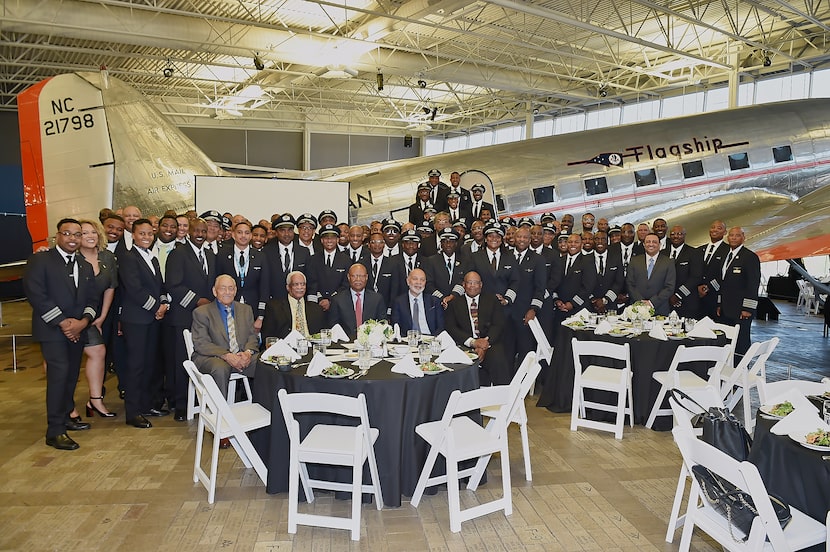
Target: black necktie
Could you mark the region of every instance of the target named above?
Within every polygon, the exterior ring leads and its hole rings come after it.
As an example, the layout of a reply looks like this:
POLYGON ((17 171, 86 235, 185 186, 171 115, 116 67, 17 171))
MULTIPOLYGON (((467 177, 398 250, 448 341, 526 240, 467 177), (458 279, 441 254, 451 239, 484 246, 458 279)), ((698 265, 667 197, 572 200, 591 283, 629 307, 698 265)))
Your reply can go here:
POLYGON ((476 201, 473 211, 473 216, 474 220, 479 218, 480 210, 480 203, 476 201))
POLYGON ((283 259, 284 266, 284 272, 289 272, 290 266, 290 257, 289 253, 288 248, 284 248, 284 261, 283 259))
POLYGON ((491 259, 491 265, 494 271, 497 270, 497 261, 495 253, 493 253, 491 259))
POLYGON ((75 264, 74 255, 69 255, 71 256, 67 256, 66 268, 68 273, 68 276, 73 287, 77 289, 77 285, 74 274, 75 264))
POLYGON ((200 249, 198 253, 198 259, 202 267, 204 273, 207 275, 208 273, 207 267, 205 262, 205 258, 201 249, 200 249))
POLYGON ((372 274, 373 279, 375 287, 376 289, 377 285, 378 263, 378 259, 373 259, 372 274))
POLYGON ((602 275, 604 274, 604 258, 603 256, 599 256, 599 274, 602 275))
POLYGON ((707 252, 705 258, 705 263, 708 264, 711 258, 714 251, 714 245, 710 243, 707 247, 707 252))
POLYGON ((332 266, 332 258, 331 260, 332 255, 330 254, 326 254, 326 266, 329 268, 333 267, 332 266))
POLYGON ((410 257, 407 263, 407 276, 413 269, 413 265, 412 258, 410 257))
POLYGON ((357 262, 357 252, 353 250, 352 251, 351 256, 353 264, 357 262))
POLYGON ((573 258, 569 256, 568 257, 566 264, 566 268, 565 272, 566 276, 569 272, 572 265, 573 258))
POLYGON ((160 277, 161 273, 160 266, 158 259, 154 256, 151 256, 151 262, 154 269, 154 271, 155 275, 160 277))
POLYGON ((676 249, 672 249, 672 252, 670 258, 672 259, 676 259, 676 249))

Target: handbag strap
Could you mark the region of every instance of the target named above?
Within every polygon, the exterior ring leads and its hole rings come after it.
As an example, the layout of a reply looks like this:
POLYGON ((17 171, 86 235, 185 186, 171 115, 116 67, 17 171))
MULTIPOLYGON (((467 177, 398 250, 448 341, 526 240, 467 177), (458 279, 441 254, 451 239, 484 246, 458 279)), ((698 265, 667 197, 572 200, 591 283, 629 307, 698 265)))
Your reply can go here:
POLYGON ((701 405, 691 397, 687 394, 681 390, 676 388, 672 388, 669 392, 672 398, 683 408, 689 412, 696 415, 703 414, 707 414, 708 410, 701 405), (688 401, 697 406, 701 410, 698 412, 696 412, 687 407, 683 402, 684 400, 688 401))

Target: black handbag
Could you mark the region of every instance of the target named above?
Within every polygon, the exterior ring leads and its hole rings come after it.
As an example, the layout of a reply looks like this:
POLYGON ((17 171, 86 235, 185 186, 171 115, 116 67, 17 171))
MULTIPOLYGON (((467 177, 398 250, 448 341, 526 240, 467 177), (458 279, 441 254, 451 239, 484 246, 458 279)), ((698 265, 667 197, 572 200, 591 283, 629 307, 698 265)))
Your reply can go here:
POLYGON ((727 408, 711 407, 707 410, 684 392, 676 388, 670 390, 670 394, 678 404, 696 416, 691 420, 694 427, 702 427, 703 431, 702 440, 739 461, 744 461, 748 459, 752 440, 741 422, 727 408), (683 402, 688 401, 697 406, 701 410, 697 412, 690 409, 683 402))
MULTIPOLYGON (((705 499, 711 504, 713 508, 727 519, 730 535, 735 542, 746 542, 754 519, 758 514, 750 494, 740 490, 729 482, 704 466, 694 465, 691 471, 699 484, 705 499), (746 536, 742 539, 736 538, 733 531, 734 526, 746 536)), ((770 500, 782 529, 786 527, 793 518, 789 506, 776 496, 768 494, 770 500)))

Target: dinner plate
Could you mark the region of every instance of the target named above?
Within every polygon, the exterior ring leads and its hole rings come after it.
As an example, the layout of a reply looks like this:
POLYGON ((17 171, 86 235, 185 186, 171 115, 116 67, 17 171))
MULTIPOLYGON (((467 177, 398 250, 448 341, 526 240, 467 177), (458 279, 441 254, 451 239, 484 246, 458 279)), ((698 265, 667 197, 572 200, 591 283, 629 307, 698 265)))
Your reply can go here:
POLYGON ((631 332, 630 330, 626 329, 622 329, 620 330, 616 331, 612 330, 606 334, 612 337, 624 337, 630 334, 631 332))
MULTIPOLYGON (((265 363, 274 366, 278 366, 277 359, 278 358, 274 356, 271 356, 267 357, 261 357, 258 359, 265 363)), ((289 359, 289 363, 292 364, 294 362, 289 359)))
POLYGON ((354 370, 350 368, 346 368, 346 372, 344 374, 336 375, 332 375, 326 374, 325 370, 321 375, 326 378, 333 379, 340 379, 348 377, 354 374, 354 370))
POLYGON ((446 371, 452 371, 452 369, 447 367, 443 364, 437 363, 438 365, 441 369, 436 371, 426 371, 422 370, 422 373, 426 375, 434 375, 439 374, 446 371))
POLYGON ((772 419, 782 419, 785 417, 783 416, 772 413, 773 408, 778 405, 763 405, 759 407, 759 412, 765 416, 772 419))
POLYGON ((825 446, 812 444, 806 442, 806 436, 808 432, 789 433, 790 438, 802 446, 809 449, 819 451, 826 452, 830 452, 830 446, 825 446))
POLYGON ((670 335, 666 337, 671 340, 683 340, 688 339, 688 336, 684 334, 685 335, 679 336, 681 335, 670 335))

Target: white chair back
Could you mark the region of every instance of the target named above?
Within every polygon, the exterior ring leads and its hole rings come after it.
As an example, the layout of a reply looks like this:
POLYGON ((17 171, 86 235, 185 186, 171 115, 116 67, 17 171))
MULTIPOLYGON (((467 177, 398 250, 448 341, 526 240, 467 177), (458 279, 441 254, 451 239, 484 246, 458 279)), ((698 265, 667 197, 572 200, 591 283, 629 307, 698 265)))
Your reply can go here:
POLYGON ((757 386, 759 381, 766 380, 765 364, 767 360, 776 347, 779 341, 776 336, 767 341, 753 343, 739 363, 730 373, 727 365, 722 372, 721 378, 721 394, 727 407, 732 411, 743 396, 744 424, 748 432, 752 433, 754 425, 754 418, 752 414, 750 395, 751 388, 757 386))
POLYGON ((538 318, 534 318, 528 321, 528 325, 537 343, 536 357, 538 361, 544 360, 549 363, 552 357, 553 349, 542 328, 538 318))

